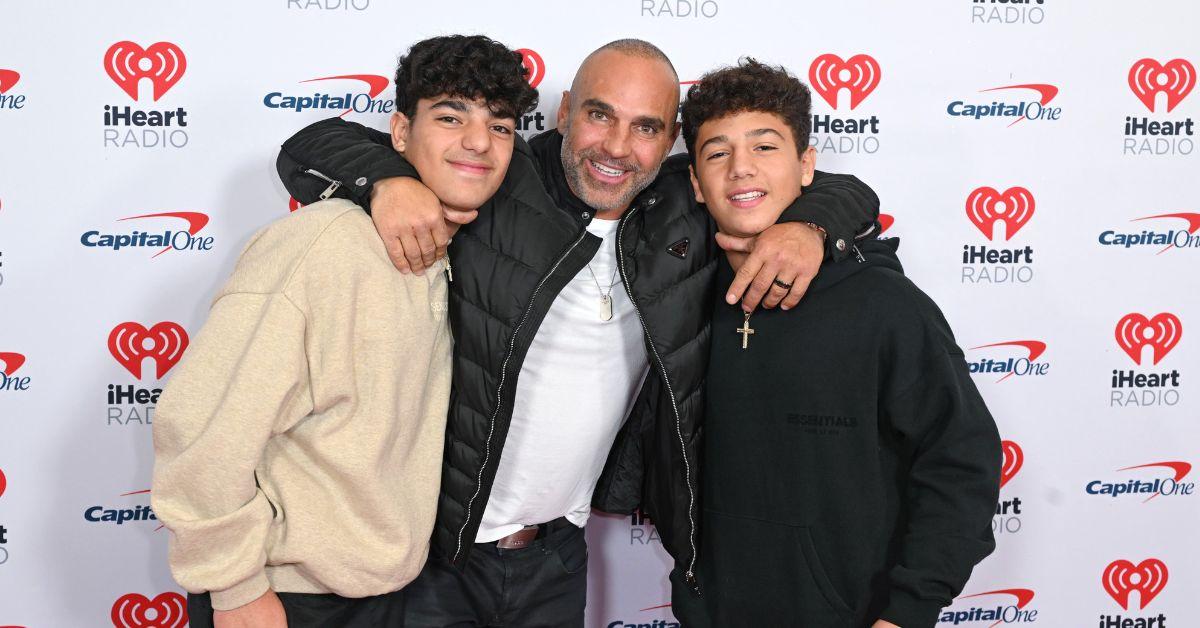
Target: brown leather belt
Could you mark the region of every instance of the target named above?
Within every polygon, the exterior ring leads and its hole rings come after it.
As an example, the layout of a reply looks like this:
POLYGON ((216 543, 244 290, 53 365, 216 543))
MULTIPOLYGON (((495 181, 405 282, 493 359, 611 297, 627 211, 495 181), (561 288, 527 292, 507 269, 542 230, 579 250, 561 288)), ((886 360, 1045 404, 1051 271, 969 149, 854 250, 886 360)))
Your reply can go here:
POLYGON ((534 525, 529 525, 514 533, 495 541, 496 547, 500 549, 521 549, 529 546, 534 540, 542 538, 554 532, 574 525, 563 516, 550 522, 534 525))

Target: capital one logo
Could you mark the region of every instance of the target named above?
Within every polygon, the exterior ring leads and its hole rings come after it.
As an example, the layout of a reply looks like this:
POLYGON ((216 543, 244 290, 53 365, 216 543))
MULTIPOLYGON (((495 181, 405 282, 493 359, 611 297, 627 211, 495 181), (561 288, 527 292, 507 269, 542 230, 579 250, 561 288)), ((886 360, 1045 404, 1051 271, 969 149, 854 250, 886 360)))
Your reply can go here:
POLYGON ((182 326, 173 322, 160 322, 148 329, 137 322, 125 322, 115 326, 108 338, 108 348, 114 359, 139 380, 142 379, 142 365, 145 358, 154 359, 156 379, 162 379, 166 374, 181 358, 189 343, 188 335, 182 326))
POLYGON ((158 595, 152 601, 142 594, 130 593, 116 599, 111 610, 111 620, 115 628, 182 628, 188 624, 186 602, 183 596, 174 592, 167 592, 158 595))
POLYGON ((1023 187, 1011 187, 1001 192, 992 187, 984 186, 976 189, 968 195, 965 205, 966 213, 970 221, 990 240, 995 240, 995 224, 1002 221, 1005 225, 1005 240, 1010 240, 1033 216, 1036 205, 1034 197, 1029 190, 1023 187))
POLYGON ((1135 96, 1152 112, 1156 112, 1156 98, 1159 93, 1166 94, 1166 112, 1171 112, 1195 87, 1197 80, 1195 67, 1187 60, 1178 57, 1163 64, 1152 58, 1144 58, 1134 63, 1128 74, 1128 83, 1135 96))
POLYGON ((162 212, 121 218, 118 222, 133 220, 166 218, 181 220, 187 224, 186 230, 167 230, 156 233, 135 230, 131 233, 111 234, 92 229, 81 235, 80 242, 83 246, 91 248, 106 248, 117 252, 123 248, 151 248, 160 249, 151 258, 155 258, 171 250, 182 251, 211 251, 215 238, 211 236, 201 236, 197 234, 208 225, 210 219, 208 215, 200 212, 162 212))
POLYGON ((1001 442, 1002 450, 1002 462, 1000 487, 1002 488, 1019 472, 1023 465, 1024 459, 1023 451, 1019 445, 1013 441, 1005 440, 1001 442))
POLYGON ((814 60, 809 69, 810 85, 832 108, 837 109, 838 95, 842 89, 846 89, 850 96, 850 110, 854 109, 874 91, 881 79, 881 69, 879 63, 871 56, 864 54, 855 55, 846 60, 835 54, 824 54, 814 60))
POLYGON ((967 609, 958 610, 950 608, 944 608, 937 622, 957 625, 970 622, 991 622, 989 626, 1014 623, 1027 623, 1037 621, 1037 610, 1026 609, 1035 597, 1035 593, 1032 589, 1014 588, 996 590, 968 595, 960 596, 956 601, 992 596, 999 596, 1008 603, 1011 597, 1011 603, 1002 604, 995 602, 984 602, 985 606, 973 606, 967 609))
POLYGON ((169 42, 158 42, 145 49, 136 43, 128 41, 114 43, 104 55, 104 67, 110 78, 127 94, 135 101, 139 100, 139 84, 142 79, 147 79, 151 82, 153 100, 157 101, 171 89, 182 77, 187 67, 186 56, 178 46, 169 42))
POLYGON ((1103 589, 1124 609, 1130 611, 1129 600, 1130 594, 1136 590, 1139 594, 1139 604, 1137 610, 1143 610, 1165 587, 1168 580, 1168 569, 1164 562, 1155 558, 1148 558, 1135 566, 1132 562, 1123 559, 1115 561, 1105 568, 1102 578, 1103 589))
POLYGON ((996 348, 1017 349, 1019 357, 1011 357, 999 360, 991 358, 982 358, 976 361, 968 362, 969 372, 973 374, 986 373, 999 373, 1004 375, 995 382, 1002 382, 1015 375, 1021 377, 1047 375, 1050 364, 1037 361, 1046 352, 1047 346, 1045 342, 1034 340, 1016 340, 971 347, 972 351, 976 350, 996 348))
POLYGON ((546 70, 544 60, 536 51, 526 48, 522 48, 515 51, 521 56, 523 66, 527 69, 527 81, 532 88, 536 89, 542 81, 545 75, 546 70))
POLYGON ((19 81, 20 75, 16 70, 0 69, 0 94, 5 94, 19 81))
POLYGON ((1153 364, 1157 365, 1178 343, 1181 337, 1182 327, 1180 319, 1172 313, 1159 313, 1150 319, 1139 313, 1130 313, 1119 320, 1115 328, 1115 336, 1117 344, 1137 364, 1142 365, 1143 347, 1152 346, 1153 364))

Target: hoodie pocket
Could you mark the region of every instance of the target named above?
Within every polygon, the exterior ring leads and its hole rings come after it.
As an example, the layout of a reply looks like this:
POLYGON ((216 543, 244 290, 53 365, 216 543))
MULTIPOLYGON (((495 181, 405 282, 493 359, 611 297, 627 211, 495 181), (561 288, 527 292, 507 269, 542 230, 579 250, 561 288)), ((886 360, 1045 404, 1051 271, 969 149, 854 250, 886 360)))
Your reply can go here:
POLYGON ((818 555, 808 528, 710 511, 706 511, 701 564, 703 595, 712 596, 711 605, 716 625, 744 625, 757 622, 774 626, 803 626, 807 628, 829 628, 850 626, 852 610, 833 587, 818 555))

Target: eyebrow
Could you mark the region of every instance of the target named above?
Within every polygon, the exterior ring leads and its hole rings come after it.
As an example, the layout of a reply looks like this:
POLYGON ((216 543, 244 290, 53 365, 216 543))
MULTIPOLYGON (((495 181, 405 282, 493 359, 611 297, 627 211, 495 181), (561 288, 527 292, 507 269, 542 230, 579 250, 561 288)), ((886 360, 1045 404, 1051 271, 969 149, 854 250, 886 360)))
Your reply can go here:
POLYGON ((458 99, 444 99, 430 106, 430 110, 444 107, 463 113, 468 112, 468 107, 466 103, 458 99))
MULTIPOLYGON (((766 135, 774 135, 778 137, 782 140, 783 136, 777 130, 770 128, 760 128, 745 132, 745 137, 760 137, 766 135)), ((710 138, 701 144, 699 151, 704 150, 709 144, 718 143, 729 143, 729 138, 724 135, 718 135, 710 138)))
MULTIPOLYGON (((661 131, 666 128, 666 124, 664 120, 660 118, 652 116, 639 116, 632 121, 634 126, 648 126, 652 128, 656 131, 661 131)), ((584 101, 582 105, 584 107, 598 110, 604 113, 611 115, 615 114, 615 109, 611 104, 595 98, 589 98, 584 101)))

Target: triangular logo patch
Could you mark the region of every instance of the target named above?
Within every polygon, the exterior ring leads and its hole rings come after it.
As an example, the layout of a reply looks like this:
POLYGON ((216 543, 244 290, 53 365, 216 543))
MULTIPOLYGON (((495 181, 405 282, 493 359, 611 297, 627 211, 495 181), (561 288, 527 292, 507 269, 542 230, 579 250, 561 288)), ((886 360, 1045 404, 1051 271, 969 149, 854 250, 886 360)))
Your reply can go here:
POLYGON ((676 257, 681 259, 685 259, 689 249, 690 239, 685 237, 685 238, 679 240, 667 247, 667 252, 676 257))

